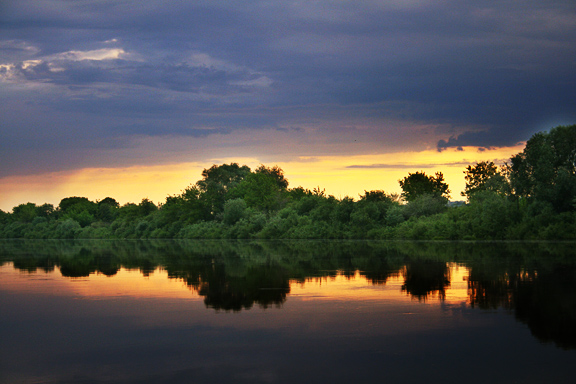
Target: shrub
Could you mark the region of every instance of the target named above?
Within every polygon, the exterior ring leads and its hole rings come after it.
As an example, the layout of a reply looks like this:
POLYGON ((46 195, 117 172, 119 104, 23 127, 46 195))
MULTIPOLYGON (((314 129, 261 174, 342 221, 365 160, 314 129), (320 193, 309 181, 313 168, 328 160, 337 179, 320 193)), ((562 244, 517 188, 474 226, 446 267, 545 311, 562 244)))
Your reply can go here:
POLYGON ((245 201, 240 198, 229 200, 224 204, 223 222, 228 225, 233 225, 240 220, 245 217, 246 213, 247 206, 245 201))

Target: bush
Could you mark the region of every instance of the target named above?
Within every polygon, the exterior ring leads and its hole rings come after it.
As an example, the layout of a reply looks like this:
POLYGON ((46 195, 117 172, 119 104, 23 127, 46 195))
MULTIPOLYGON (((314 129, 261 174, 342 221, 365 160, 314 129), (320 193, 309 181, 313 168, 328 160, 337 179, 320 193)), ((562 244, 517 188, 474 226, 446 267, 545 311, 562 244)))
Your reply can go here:
POLYGON ((395 226, 405 221, 405 220, 402 207, 397 205, 392 207, 388 210, 388 211, 385 218, 385 221, 388 226, 395 226))
POLYGON ((233 225, 240 220, 245 217, 247 207, 246 203, 243 199, 239 198, 238 199, 228 200, 224 205, 223 222, 227 225, 233 225))
POLYGON ((76 221, 70 218, 66 219, 66 220, 59 222, 56 228, 55 234, 57 238, 62 239, 71 239, 75 238, 77 234, 81 232, 81 228, 80 224, 76 221))
POLYGON ((413 217, 417 217, 428 216, 444 212, 447 208, 448 201, 446 198, 427 194, 418 196, 418 197, 408 203, 404 208, 404 213, 407 218, 413 217))

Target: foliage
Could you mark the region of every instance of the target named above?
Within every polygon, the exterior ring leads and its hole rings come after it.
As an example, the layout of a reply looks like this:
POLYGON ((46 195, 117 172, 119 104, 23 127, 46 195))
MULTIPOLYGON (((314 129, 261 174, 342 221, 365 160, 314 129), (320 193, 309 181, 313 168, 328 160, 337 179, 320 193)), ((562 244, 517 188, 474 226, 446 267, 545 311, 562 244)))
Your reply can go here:
POLYGON ((9 220, 11 215, 1 210, 0 211, 0 224, 6 224, 9 220))
POLYGON ((360 200, 367 202, 392 202, 400 200, 398 194, 389 194, 382 190, 377 190, 367 191, 365 190, 363 195, 360 195, 360 200))
POLYGON ((66 197, 68 198, 63 198, 60 202, 58 207, 61 212, 65 213, 73 209, 90 209, 96 203, 91 202, 88 198, 84 197, 66 197))
POLYGON ((118 212, 119 204, 116 200, 110 197, 107 197, 97 203, 98 208, 96 214, 96 219, 102 222, 109 223, 113 221, 116 217, 118 212))
POLYGON ((509 194, 510 188, 506 178, 493 162, 482 161, 477 163, 474 165, 469 165, 464 172, 466 184, 465 189, 460 195, 465 196, 470 200, 475 193, 482 191, 492 191, 504 195, 509 194))
POLYGON ((409 173, 407 177, 399 181, 400 187, 403 189, 402 196, 406 201, 411 201, 423 195, 432 195, 438 197, 444 197, 448 200, 450 191, 448 184, 444 182, 444 177, 442 172, 436 172, 435 176, 428 176, 423 172, 417 172, 413 173, 409 173))
POLYGON ((282 170, 278 166, 268 167, 261 165, 253 172, 247 167, 233 163, 213 166, 203 171, 202 179, 188 187, 179 194, 167 196, 164 203, 155 203, 146 198, 137 204, 129 203, 122 205, 110 197, 94 202, 85 197, 69 197, 62 199, 56 209, 50 204, 37 205, 33 203, 19 204, 9 213, 0 211, 0 238, 77 238, 120 239, 160 238, 309 239, 456 239, 473 240, 496 239, 576 239, 576 126, 554 128, 548 133, 538 133, 531 138, 522 152, 512 157, 509 164, 498 169, 493 162, 480 162, 468 166, 465 171, 467 205, 448 206, 449 188, 440 171, 429 177, 423 172, 410 173, 399 182, 403 192, 401 196, 378 190, 366 191, 356 200, 349 197, 338 199, 319 187, 310 190, 302 187, 290 188, 282 170))
POLYGON ((228 225, 232 225, 236 223, 240 220, 245 217, 247 205, 244 199, 238 198, 239 199, 228 200, 225 204, 224 209, 223 222, 228 225))
POLYGON ((240 166, 235 162, 230 164, 214 165, 208 169, 204 169, 202 173, 203 179, 196 183, 197 188, 202 194, 203 200, 207 207, 210 214, 215 215, 222 212, 226 198, 226 194, 243 180, 251 172, 249 167, 245 166, 240 166))
POLYGON ((305 197, 310 196, 314 193, 313 192, 300 186, 299 187, 293 188, 292 188, 287 191, 290 199, 293 201, 298 201, 305 197))
POLYGON ((97 203, 99 206, 106 205, 107 205, 113 208, 119 208, 120 205, 119 204, 115 199, 110 197, 107 197, 97 203))
POLYGON ((249 173, 236 187, 230 191, 230 195, 244 200, 249 207, 264 211, 272 211, 280 209, 284 204, 286 200, 286 190, 279 183, 275 176, 265 172, 249 173))
POLYGON ((13 208, 12 214, 13 218, 17 221, 26 222, 31 222, 36 216, 36 205, 33 203, 28 203, 26 204, 21 204, 13 208))
POLYGON ((513 191, 518 197, 550 202, 557 212, 575 211, 574 203, 576 198, 576 125, 569 126, 559 126, 547 132, 536 133, 528 141, 523 151, 511 158, 510 175, 513 191))
POLYGON ((269 176, 275 180, 276 184, 280 190, 287 190, 289 183, 285 177, 282 169, 277 166, 269 167, 263 166, 265 165, 260 165, 255 171, 256 174, 261 174, 269 176))
POLYGON ((440 213, 446 210, 447 208, 448 199, 442 196, 435 195, 431 194, 422 194, 413 199, 409 201, 404 210, 404 214, 407 218, 414 217, 428 216, 440 213))

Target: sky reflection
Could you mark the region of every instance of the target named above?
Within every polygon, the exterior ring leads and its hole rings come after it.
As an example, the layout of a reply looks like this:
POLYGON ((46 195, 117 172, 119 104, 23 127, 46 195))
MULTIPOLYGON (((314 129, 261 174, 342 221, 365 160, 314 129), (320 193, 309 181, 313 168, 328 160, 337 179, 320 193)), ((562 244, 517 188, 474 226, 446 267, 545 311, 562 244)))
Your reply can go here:
MULTIPOLYGON (((57 266, 47 272, 6 261, 0 267, 0 382, 97 383, 211 383, 215 382, 260 383, 329 382, 333 383, 372 382, 387 380, 409 383, 428 381, 483 383, 508 383, 517 380, 524 383, 541 383, 553 376, 556 383, 570 383, 573 377, 572 365, 576 352, 540 342, 526 325, 516 320, 508 308, 496 307, 485 310, 472 306, 469 285, 474 269, 455 262, 428 261, 425 272, 413 260, 400 269, 384 265, 378 270, 323 269, 303 278, 243 265, 236 257, 227 261, 227 279, 223 280, 217 264, 211 264, 198 280, 191 266, 184 274, 158 267, 143 273, 140 269, 121 267, 114 273, 93 272, 81 277, 64 277, 57 266), (414 278, 420 275, 431 289, 428 294, 414 278), (241 280, 248 287, 245 296, 238 296, 241 280), (243 305, 230 307, 229 298, 237 298, 243 305), (256 290, 250 280, 258 276, 261 283, 256 290), (289 282, 287 290, 283 279, 289 282)), ((478 278, 477 285, 490 286, 478 278)))
MULTIPOLYGON (((122 268, 111 277, 99 272, 94 272, 86 277, 64 277, 57 266, 53 272, 38 271, 33 273, 16 270, 11 262, 0 267, 0 289, 4 291, 25 292, 49 295, 82 297, 89 299, 95 299, 119 297, 187 299, 201 299, 197 289, 186 284, 183 279, 170 277, 167 271, 160 267, 145 276, 139 270, 122 268)), ((400 271, 385 281, 375 282, 368 279, 358 271, 351 275, 337 271, 335 276, 309 277, 304 282, 297 280, 290 280, 290 298, 299 298, 303 300, 405 301, 407 296, 419 301, 442 301, 455 304, 468 302, 468 287, 466 282, 469 273, 467 267, 450 262, 446 268, 451 279, 442 295, 436 289, 424 298, 412 295, 403 288, 405 271, 400 271)), ((262 290, 274 288, 261 287, 262 290)))

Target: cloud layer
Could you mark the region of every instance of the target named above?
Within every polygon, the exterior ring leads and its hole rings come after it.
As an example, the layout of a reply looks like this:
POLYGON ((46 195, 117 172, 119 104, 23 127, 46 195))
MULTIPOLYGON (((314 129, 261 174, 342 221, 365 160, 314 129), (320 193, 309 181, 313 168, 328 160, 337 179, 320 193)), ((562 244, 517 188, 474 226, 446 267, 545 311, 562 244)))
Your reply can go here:
POLYGON ((355 1, 216 1, 168 2, 156 0, 123 1, 7 0, 0 7, 0 177, 87 167, 139 165, 179 161, 203 161, 232 154, 273 159, 303 156, 370 153, 477 146, 485 148, 516 145, 536 131, 576 121, 576 11, 571 0, 490 2, 465 0, 355 1))

